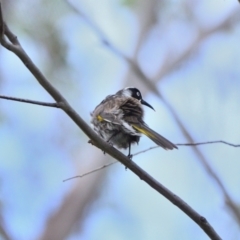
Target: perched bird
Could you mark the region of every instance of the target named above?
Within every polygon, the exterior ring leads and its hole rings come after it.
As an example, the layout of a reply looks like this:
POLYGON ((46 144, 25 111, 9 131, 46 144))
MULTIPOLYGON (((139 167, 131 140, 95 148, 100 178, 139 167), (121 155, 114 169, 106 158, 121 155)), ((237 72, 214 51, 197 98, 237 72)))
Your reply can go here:
POLYGON ((132 158, 131 151, 131 144, 138 143, 142 134, 146 135, 148 137, 154 142, 158 145, 167 150, 177 148, 177 146, 172 143, 168 140, 147 126, 147 125, 143 120, 144 111, 142 105, 148 106, 150 108, 155 109, 149 104, 143 100, 141 93, 137 88, 133 87, 127 87, 117 92, 116 94, 107 96, 95 109, 91 114, 92 118, 91 122, 93 125, 95 131, 107 142, 119 148, 129 148, 129 152, 128 157, 132 158))

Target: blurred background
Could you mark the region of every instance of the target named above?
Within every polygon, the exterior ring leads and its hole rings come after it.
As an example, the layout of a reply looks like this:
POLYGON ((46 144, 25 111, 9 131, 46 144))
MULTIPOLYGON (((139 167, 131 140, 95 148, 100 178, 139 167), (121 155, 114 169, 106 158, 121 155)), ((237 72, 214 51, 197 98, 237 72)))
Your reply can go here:
MULTIPOLYGON (((24 49, 46 77, 65 97, 86 122, 90 123, 90 113, 103 98, 127 86, 135 86, 143 93, 144 99, 154 107, 156 112, 145 107, 145 119, 149 126, 154 129, 174 143, 182 143, 221 140, 236 144, 240 142, 240 8, 238 0, 183 0, 179 1, 173 0, 60 0, 2 0, 4 18, 10 28, 18 37, 24 49)), ((88 139, 84 134, 62 110, 0 99, 0 239, 23 240, 73 240, 77 239, 92 240, 164 239, 168 240, 185 239, 203 240, 208 238, 201 228, 181 211, 119 163, 84 177, 65 182, 64 179, 85 173, 114 160, 88 143, 88 139)), ((159 148, 137 155, 133 159, 137 164, 207 219, 223 239, 240 240, 240 149, 222 144, 210 144, 196 147, 184 146, 174 151, 165 151, 159 148)), ((47 102, 54 102, 16 56, 1 46, 0 51, 0 94, 10 96, 47 102)), ((133 147, 133 153, 155 146, 148 138, 142 137, 139 145, 133 147)))

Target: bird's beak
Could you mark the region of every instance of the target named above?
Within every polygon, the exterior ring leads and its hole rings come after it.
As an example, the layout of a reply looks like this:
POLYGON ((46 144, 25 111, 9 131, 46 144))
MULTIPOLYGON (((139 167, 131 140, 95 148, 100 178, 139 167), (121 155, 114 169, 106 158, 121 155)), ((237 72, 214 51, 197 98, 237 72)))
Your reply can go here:
POLYGON ((141 104, 145 105, 154 110, 155 112, 155 110, 152 106, 142 99, 141 100, 141 104))

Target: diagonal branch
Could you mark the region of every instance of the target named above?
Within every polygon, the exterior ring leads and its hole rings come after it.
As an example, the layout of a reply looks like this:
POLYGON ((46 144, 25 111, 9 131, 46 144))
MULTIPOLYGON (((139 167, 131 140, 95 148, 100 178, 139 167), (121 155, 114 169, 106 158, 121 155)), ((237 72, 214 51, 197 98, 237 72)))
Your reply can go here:
POLYGON ((132 161, 120 152, 101 139, 76 112, 69 104, 65 99, 49 82, 35 65, 29 57, 22 48, 16 36, 11 32, 9 28, 5 24, 5 34, 11 43, 7 42, 7 40, 2 41, 2 45, 17 55, 45 90, 54 98, 60 107, 78 126, 94 143, 98 147, 119 161, 154 189, 165 197, 185 213, 195 222, 199 225, 206 234, 212 239, 216 240, 220 240, 220 237, 213 228, 204 217, 200 215, 186 203, 180 198, 165 187, 160 183, 153 178, 146 172, 137 165, 132 161))

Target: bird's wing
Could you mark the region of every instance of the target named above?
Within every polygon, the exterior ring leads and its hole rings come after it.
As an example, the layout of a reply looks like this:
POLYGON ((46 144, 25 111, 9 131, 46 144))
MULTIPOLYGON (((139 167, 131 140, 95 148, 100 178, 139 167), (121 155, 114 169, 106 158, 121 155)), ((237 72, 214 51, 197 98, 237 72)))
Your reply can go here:
POLYGON ((120 121, 119 120, 116 116, 117 115, 112 113, 106 112, 102 112, 101 114, 97 115, 97 117, 100 122, 103 121, 109 122, 117 125, 122 125, 122 122, 120 121))
POLYGON ((121 113, 121 109, 120 111, 117 106, 121 105, 122 99, 119 99, 119 97, 115 95, 109 95, 97 106, 91 115, 92 115, 93 119, 95 119, 100 122, 104 122, 103 121, 111 123, 118 125, 121 125, 120 117, 121 113))

